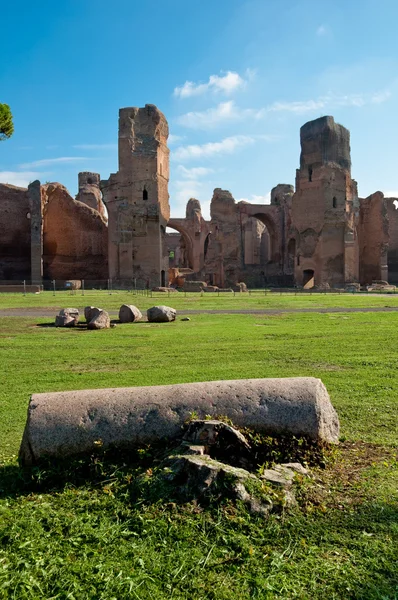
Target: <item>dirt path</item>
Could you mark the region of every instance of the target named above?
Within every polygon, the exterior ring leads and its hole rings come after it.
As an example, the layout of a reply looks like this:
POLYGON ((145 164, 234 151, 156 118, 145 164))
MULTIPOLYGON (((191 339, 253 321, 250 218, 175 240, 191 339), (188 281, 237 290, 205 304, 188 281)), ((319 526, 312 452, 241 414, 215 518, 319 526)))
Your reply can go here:
MULTIPOLYGON (((348 313, 361 312, 365 313, 372 312, 398 312, 398 307, 362 307, 358 308, 350 307, 334 307, 324 308, 321 307, 317 308, 309 308, 251 309, 195 309, 177 310, 177 314, 181 316, 199 314, 257 314, 270 315, 288 313, 348 313)), ((0 309, 0 317, 25 317, 48 318, 54 319, 60 308, 56 307, 38 307, 36 308, 26 308, 0 309)), ((109 314, 113 317, 118 314, 118 310, 108 310, 109 314)), ((79 309, 83 314, 83 308, 79 309)))

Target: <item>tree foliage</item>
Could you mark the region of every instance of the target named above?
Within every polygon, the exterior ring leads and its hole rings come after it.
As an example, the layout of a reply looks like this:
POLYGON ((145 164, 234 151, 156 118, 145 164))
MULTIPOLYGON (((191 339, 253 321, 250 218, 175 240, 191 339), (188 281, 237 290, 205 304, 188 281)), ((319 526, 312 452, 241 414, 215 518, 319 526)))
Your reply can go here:
POLYGON ((12 115, 9 105, 0 103, 0 142, 12 136, 14 129, 12 115))

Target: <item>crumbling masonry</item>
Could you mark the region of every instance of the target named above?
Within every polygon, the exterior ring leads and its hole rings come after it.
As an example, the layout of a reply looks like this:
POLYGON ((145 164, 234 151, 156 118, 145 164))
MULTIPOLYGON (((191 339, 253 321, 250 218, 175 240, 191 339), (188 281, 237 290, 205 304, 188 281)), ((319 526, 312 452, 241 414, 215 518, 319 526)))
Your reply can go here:
POLYGON ((223 288, 243 281, 252 287, 268 286, 343 287, 349 284, 369 284, 376 279, 398 283, 398 210, 394 198, 385 198, 379 191, 364 199, 358 198, 357 185, 351 176, 350 138, 348 130, 328 116, 306 123, 300 130, 301 152, 295 187, 281 183, 272 189, 270 204, 261 205, 235 201, 230 192, 218 188, 213 191, 210 221, 203 219, 199 200, 189 199, 185 218, 170 218, 168 186, 169 176, 168 124, 163 114, 153 104, 140 108, 122 108, 119 113, 119 170, 103 181, 99 174, 87 172, 78 174, 79 192, 74 200, 60 183, 42 185, 37 180, 24 189, 0 183, 0 282, 25 281, 39 284, 46 280, 112 280, 114 285, 139 288, 182 284, 187 278, 223 288), (166 233, 167 226, 175 230, 174 234, 166 233))

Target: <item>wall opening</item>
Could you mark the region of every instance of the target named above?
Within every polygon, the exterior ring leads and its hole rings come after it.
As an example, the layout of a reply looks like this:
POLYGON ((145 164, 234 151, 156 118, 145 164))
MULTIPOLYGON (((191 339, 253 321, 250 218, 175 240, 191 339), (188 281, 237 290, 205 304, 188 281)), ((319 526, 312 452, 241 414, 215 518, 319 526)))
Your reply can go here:
POLYGON ((148 192, 145 187, 143 190, 143 200, 148 200, 148 192))
POLYGON ((309 182, 313 182, 312 181, 313 170, 312 167, 309 167, 308 170, 308 178, 309 182))
POLYGON ((165 270, 161 270, 161 287, 165 287, 166 285, 165 274, 165 270))
POLYGON ((303 270, 303 288, 305 289, 309 289, 314 287, 314 270, 310 269, 305 269, 307 270, 303 270))
POLYGON ((332 203, 333 204, 333 208, 336 208, 337 206, 337 199, 334 195, 332 203))

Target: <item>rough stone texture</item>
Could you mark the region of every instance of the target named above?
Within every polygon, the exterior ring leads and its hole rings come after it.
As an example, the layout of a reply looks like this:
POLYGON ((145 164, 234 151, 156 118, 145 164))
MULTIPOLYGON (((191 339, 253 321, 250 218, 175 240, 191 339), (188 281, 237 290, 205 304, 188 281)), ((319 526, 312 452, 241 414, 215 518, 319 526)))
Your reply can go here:
POLYGON ((149 322, 170 322, 176 320, 176 310, 167 306, 161 305, 152 307, 147 310, 147 318, 149 322))
POLYGON ((126 446, 176 437, 181 433, 181 428, 194 410, 202 420, 207 415, 215 417, 221 414, 231 419, 235 425, 273 434, 287 433, 333 443, 339 440, 339 421, 324 384, 317 378, 287 378, 283 379, 259 379, 228 381, 219 381, 162 386, 76 391, 33 395, 30 401, 26 426, 20 453, 21 461, 26 464, 36 461, 45 455, 64 456, 91 451, 96 441, 101 440, 104 448, 111 446, 126 446))
POLYGON ((360 271, 359 280, 362 285, 368 285, 375 280, 383 280, 388 278, 388 258, 387 258, 389 239, 389 226, 387 208, 382 192, 377 192, 364 199, 360 199, 359 241, 360 263, 360 271))
POLYGON ((170 216, 168 187, 169 175, 169 153, 167 142, 169 131, 166 119, 156 106, 148 104, 143 108, 122 108, 119 112, 119 170, 105 181, 101 181, 101 189, 108 212, 109 226, 108 252, 109 268, 109 277, 122 283, 134 281, 139 288, 149 288, 166 285, 166 274, 169 268, 166 241, 166 226, 170 216))
POLYGON ((31 278, 32 284, 41 284, 44 272, 43 269, 43 192, 39 181, 37 180, 28 185, 28 192, 30 211, 31 237, 31 278))
POLYGON ((207 285, 207 283, 203 281, 194 281, 186 280, 183 287, 183 291, 188 292, 200 292, 206 289, 207 285))
POLYGON ((30 280, 31 266, 30 262, 31 258, 31 250, 30 246, 31 240, 30 209, 29 198, 27 189, 6 184, 0 183, 0 280, 30 280))
POLYGON ((95 210, 107 221, 106 210, 102 200, 102 194, 100 188, 100 176, 98 173, 86 172, 82 172, 78 174, 78 186, 79 190, 76 196, 76 200, 86 205, 95 210))
POLYGON ((93 312, 96 311, 103 310, 92 306, 86 306, 84 309, 84 313, 85 319, 87 323, 92 319, 95 313, 93 312))
POLYGON ((296 283, 306 288, 328 283, 333 287, 344 286, 345 283, 357 282, 359 277, 359 260, 358 227, 359 204, 356 182, 351 179, 351 167, 349 137, 349 131, 334 121, 333 117, 322 117, 304 125, 300 130, 301 148, 300 167, 296 176, 296 190, 292 203, 292 231, 295 242, 295 277, 296 283))
POLYGON ((74 317, 68 314, 60 314, 56 316, 55 321, 55 327, 74 327, 76 324, 74 317))
POLYGON ((108 313, 102 309, 98 309, 94 308, 91 313, 91 318, 87 325, 87 328, 95 330, 101 329, 110 328, 110 318, 108 313))
POLYGON ((128 323, 138 321, 142 319, 142 314, 138 308, 133 305, 124 304, 120 307, 119 314, 119 318, 120 322, 124 323, 128 323))
POLYGON ((385 198, 385 202, 387 211, 388 225, 389 240, 387 257, 388 263, 388 281, 391 283, 398 284, 398 198, 385 198))
POLYGON ((246 467, 251 454, 251 449, 249 444, 245 437, 237 430, 231 426, 219 420, 195 420, 189 423, 188 427, 183 439, 187 442, 204 446, 204 452, 217 459, 237 467, 246 467))
POLYGON ((74 324, 77 325, 79 321, 79 310, 75 308, 63 308, 65 309, 61 309, 58 316, 63 317, 71 318, 74 320, 74 324))
POLYGON ((65 187, 58 183, 53 183, 42 186, 43 206, 43 269, 45 278, 66 280, 73 279, 107 279, 107 225, 102 216, 95 210, 73 199, 65 187))

